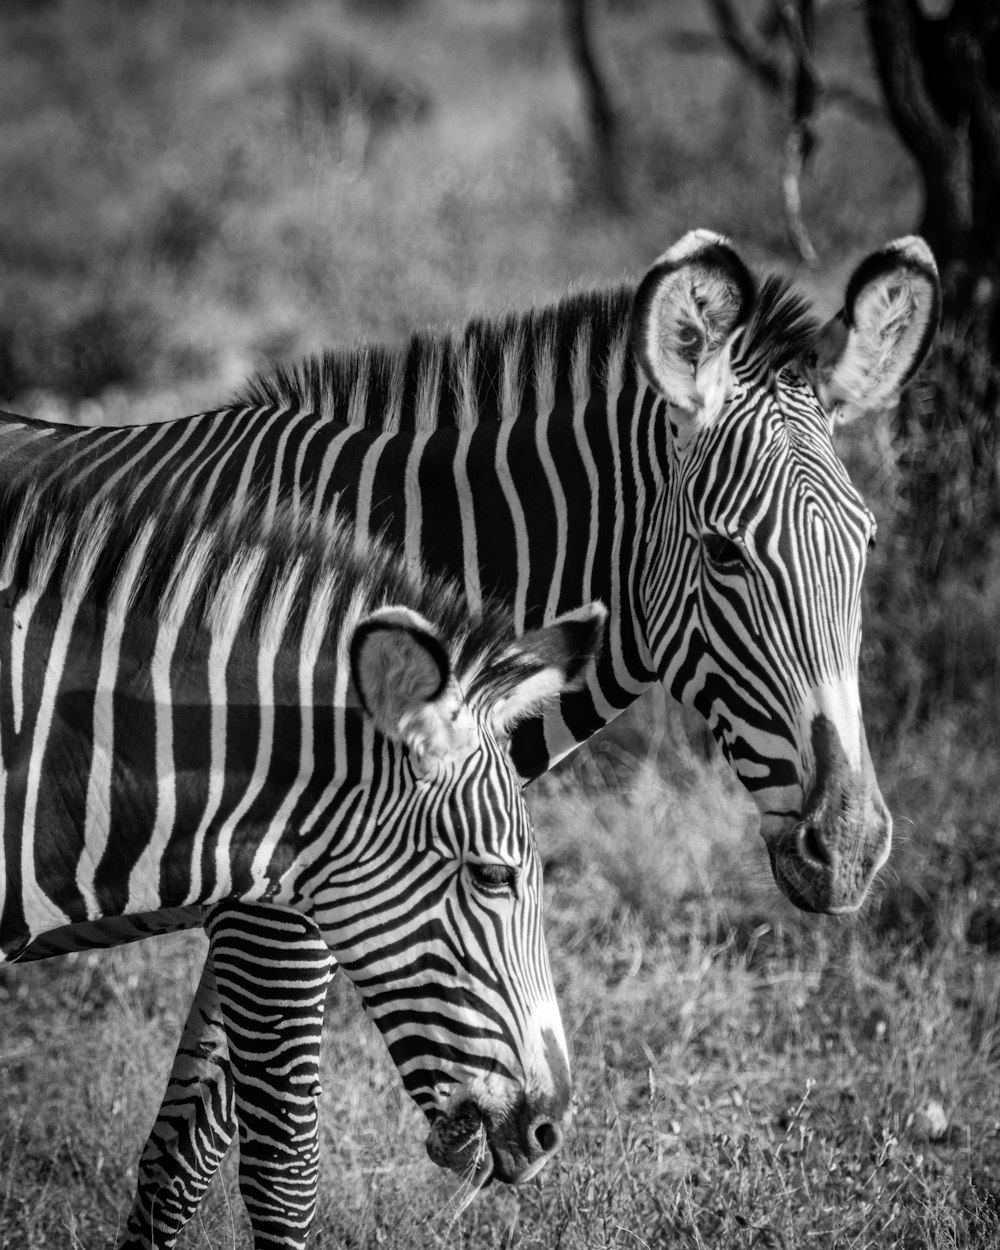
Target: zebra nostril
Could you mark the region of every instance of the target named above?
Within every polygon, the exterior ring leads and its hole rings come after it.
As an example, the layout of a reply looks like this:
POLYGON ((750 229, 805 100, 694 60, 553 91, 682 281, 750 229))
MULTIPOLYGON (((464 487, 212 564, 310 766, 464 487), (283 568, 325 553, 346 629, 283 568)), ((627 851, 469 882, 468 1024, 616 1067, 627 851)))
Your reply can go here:
POLYGON ((558 1150, 562 1142, 562 1134, 557 1125, 544 1121, 535 1126, 534 1136, 544 1154, 551 1155, 558 1150))
POLYGON ((799 831, 798 838, 798 846, 800 854, 807 862, 819 867, 826 868, 831 867, 831 858, 820 834, 812 822, 806 822, 799 831))

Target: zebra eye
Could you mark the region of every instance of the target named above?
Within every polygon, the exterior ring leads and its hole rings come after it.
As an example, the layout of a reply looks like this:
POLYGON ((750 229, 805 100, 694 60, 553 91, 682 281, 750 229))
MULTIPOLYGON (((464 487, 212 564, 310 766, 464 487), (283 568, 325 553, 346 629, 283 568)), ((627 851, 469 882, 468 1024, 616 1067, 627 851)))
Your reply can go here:
POLYGON ((707 558, 711 565, 719 571, 728 572, 735 571, 743 566, 743 556, 740 548, 734 540, 718 534, 707 533, 703 535, 702 544, 707 558))
POLYGON ((467 868, 473 884, 481 892, 494 895, 516 891, 519 872, 514 866, 495 863, 467 863, 467 868))

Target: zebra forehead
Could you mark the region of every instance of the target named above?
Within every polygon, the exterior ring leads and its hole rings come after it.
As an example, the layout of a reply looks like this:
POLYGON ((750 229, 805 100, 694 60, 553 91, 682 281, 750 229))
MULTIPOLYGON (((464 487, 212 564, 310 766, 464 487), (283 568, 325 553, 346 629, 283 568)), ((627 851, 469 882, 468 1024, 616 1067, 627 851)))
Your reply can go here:
POLYGON ((783 276, 771 274, 759 278, 757 297, 749 319, 738 338, 733 351, 733 369, 737 375, 749 380, 766 381, 791 361, 802 358, 815 351, 820 331, 820 324, 802 294, 783 276))

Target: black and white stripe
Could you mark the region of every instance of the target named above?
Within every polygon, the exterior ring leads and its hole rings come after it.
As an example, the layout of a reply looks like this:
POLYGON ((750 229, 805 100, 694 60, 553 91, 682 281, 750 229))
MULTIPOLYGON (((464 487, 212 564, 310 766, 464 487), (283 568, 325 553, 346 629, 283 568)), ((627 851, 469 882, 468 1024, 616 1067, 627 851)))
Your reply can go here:
MULTIPOLYGON (((381 532, 408 560, 459 577, 471 604, 494 592, 510 605, 519 631, 596 597, 611 609, 598 666, 581 689, 515 729, 512 750, 522 776, 533 777, 602 726, 657 681, 705 716, 731 763, 756 800, 777 881, 800 907, 836 911, 856 907, 888 851, 889 821, 868 759, 858 699, 859 586, 873 524, 832 450, 831 420, 890 403, 925 352, 937 313, 934 261, 920 240, 901 239, 863 262, 835 322, 822 328, 784 280, 754 277, 724 239, 696 230, 664 254, 640 284, 569 297, 556 305, 497 320, 476 319, 458 333, 415 337, 400 349, 369 347, 337 352, 252 383, 229 409, 150 430, 61 432, 15 421, 0 432, 21 472, 67 473, 99 493, 119 470, 137 509, 156 507, 164 495, 187 494, 204 516, 257 488, 263 490, 265 520, 284 495, 313 520, 335 509, 363 534, 381 532)), ((194 1012, 211 1012, 211 1000, 200 994, 194 1012)))
MULTIPOLYGON (((484 1127, 494 1175, 511 1181, 537 1171, 558 1145, 569 1108, 567 1057, 541 927, 540 869, 519 779, 501 742, 514 721, 577 682, 598 645, 605 612, 596 604, 516 641, 507 610, 491 605, 474 617, 455 588, 437 577, 416 578, 382 548, 335 527, 306 527, 281 508, 268 525, 235 510, 210 526, 198 525, 189 508, 136 520, 125 505, 28 488, 0 494, 0 954, 14 963, 206 922, 212 959, 202 986, 217 1006, 199 1015, 182 1044, 194 1048, 221 1073, 174 1144, 159 1136, 148 1145, 127 1244, 164 1245, 175 1240, 239 1124, 242 1186, 258 1246, 302 1246, 314 1208, 318 1150, 319 1047, 325 991, 336 962, 344 967, 385 1038, 408 1091, 433 1119, 473 1105, 484 1127)), ((186 1078, 182 1055, 172 1086, 186 1078)))

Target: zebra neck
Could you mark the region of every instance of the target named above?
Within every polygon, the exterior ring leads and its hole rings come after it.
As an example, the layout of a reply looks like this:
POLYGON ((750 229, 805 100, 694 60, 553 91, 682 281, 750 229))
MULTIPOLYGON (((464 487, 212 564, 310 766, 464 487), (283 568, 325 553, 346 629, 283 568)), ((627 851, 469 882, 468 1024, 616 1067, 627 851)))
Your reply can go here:
POLYGON ((663 451, 655 401, 646 389, 636 390, 635 369, 621 347, 608 357, 580 352, 546 384, 525 386, 516 415, 488 414, 480 404, 477 422, 394 433, 347 421, 350 411, 317 414, 291 404, 210 413, 164 425, 113 430, 44 427, 27 423, 0 424, 3 478, 25 474, 43 482, 58 474, 95 497, 124 493, 137 516, 168 505, 191 511, 195 526, 224 513, 271 514, 281 499, 290 500, 294 511, 318 519, 334 509, 362 534, 379 532, 415 566, 458 578, 473 608, 492 593, 511 606, 518 630, 533 628, 562 611, 599 597, 611 611, 606 646, 587 690, 564 698, 560 723, 543 732, 537 722, 518 731, 520 740, 535 739, 522 764, 532 776, 616 716, 656 680, 641 602, 652 509, 664 486, 663 451))
MULTIPOLYGON (((564 697, 558 710, 517 730, 514 755, 524 776, 536 776, 616 717, 656 682, 642 602, 644 580, 651 554, 650 534, 653 512, 666 491, 664 450, 654 435, 655 403, 649 393, 630 387, 611 393, 594 390, 574 396, 568 393, 542 415, 528 409, 515 422, 477 426, 470 431, 442 431, 429 438, 407 467, 406 502, 395 536, 412 560, 459 577, 472 604, 491 594, 511 603, 518 632, 534 628, 585 602, 599 598, 611 611, 605 647, 586 689, 564 697)), ((384 531, 392 529, 384 511, 378 513, 384 531)))

